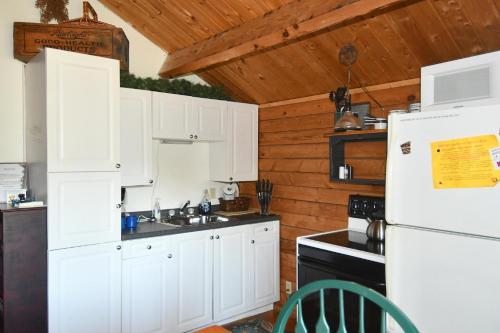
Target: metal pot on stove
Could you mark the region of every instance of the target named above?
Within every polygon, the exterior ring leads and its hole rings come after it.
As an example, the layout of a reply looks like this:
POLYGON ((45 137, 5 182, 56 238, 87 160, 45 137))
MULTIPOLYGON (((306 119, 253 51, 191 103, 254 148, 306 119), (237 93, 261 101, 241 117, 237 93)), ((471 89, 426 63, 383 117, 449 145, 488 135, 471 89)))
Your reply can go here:
POLYGON ((385 240, 385 236, 386 222, 384 219, 372 219, 371 217, 367 217, 366 219, 369 223, 366 230, 366 234, 368 238, 376 241, 380 241, 381 242, 385 240))

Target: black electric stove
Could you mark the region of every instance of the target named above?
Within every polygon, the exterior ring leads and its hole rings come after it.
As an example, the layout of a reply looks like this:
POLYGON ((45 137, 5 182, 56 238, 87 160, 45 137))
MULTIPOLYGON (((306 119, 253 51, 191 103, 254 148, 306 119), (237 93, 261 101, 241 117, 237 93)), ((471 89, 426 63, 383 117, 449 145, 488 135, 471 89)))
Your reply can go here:
MULTIPOLYGON (((385 295, 386 291, 385 282, 385 268, 384 243, 370 240, 362 230, 365 225, 364 219, 368 216, 373 217, 379 215, 384 205, 384 198, 357 196, 351 196, 349 202, 350 227, 355 224, 362 226, 355 230, 345 230, 303 237, 299 238, 297 244, 297 275, 299 288, 311 282, 326 279, 337 279, 355 282, 385 295)), ((359 298, 355 294, 345 293, 344 298, 344 307, 346 318, 346 325, 349 332, 358 332, 359 298)), ((303 302, 303 313, 306 326, 312 333, 319 314, 319 301, 317 295, 310 295, 303 302)), ((337 327, 339 315, 338 296, 337 291, 328 291, 325 297, 327 316, 330 327, 337 327)), ((365 324, 366 332, 380 332, 380 309, 369 302, 365 306, 365 324)))

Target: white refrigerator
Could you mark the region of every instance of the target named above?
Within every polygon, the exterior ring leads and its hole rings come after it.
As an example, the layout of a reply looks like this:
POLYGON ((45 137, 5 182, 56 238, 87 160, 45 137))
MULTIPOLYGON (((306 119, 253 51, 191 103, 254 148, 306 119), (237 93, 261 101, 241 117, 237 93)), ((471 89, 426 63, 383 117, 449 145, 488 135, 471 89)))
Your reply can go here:
MULTIPOLYGON (((389 119, 389 132, 386 192, 386 217, 388 224, 386 236, 386 264, 387 296, 409 316, 422 333, 500 332, 500 193, 499 174, 500 139, 500 106, 491 106, 391 115, 389 119)), ((389 328, 393 331, 400 331, 392 321, 389 328)))

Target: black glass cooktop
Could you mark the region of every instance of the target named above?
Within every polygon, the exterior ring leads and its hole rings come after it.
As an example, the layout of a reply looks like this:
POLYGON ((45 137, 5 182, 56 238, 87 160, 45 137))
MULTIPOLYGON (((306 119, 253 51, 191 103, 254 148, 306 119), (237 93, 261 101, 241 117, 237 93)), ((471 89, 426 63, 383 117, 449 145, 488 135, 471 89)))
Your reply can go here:
POLYGON ((365 233, 354 231, 349 231, 345 231, 335 232, 324 234, 318 236, 308 237, 309 239, 322 242, 353 249, 359 250, 376 254, 381 255, 385 255, 384 246, 384 242, 375 241, 368 239, 365 233))

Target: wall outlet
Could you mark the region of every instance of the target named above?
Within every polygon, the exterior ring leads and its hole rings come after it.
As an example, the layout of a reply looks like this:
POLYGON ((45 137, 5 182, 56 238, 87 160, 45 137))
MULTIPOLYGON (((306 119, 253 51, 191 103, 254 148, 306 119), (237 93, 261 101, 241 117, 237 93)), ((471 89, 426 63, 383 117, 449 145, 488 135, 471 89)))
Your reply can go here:
POLYGON ((288 296, 292 294, 292 285, 291 281, 286 280, 285 283, 285 292, 288 296))

